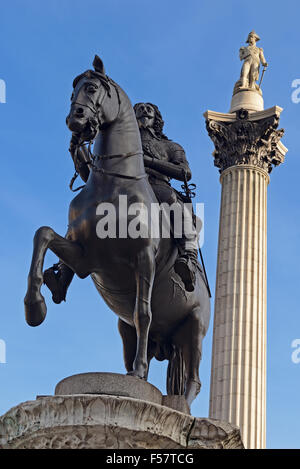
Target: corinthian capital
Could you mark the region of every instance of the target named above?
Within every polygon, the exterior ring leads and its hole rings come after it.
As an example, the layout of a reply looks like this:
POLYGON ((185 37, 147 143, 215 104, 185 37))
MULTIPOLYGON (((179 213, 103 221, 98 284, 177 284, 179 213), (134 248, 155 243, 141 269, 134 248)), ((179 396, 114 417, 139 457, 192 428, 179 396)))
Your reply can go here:
POLYGON ((246 109, 241 109, 234 113, 230 114, 225 114, 208 111, 204 114, 206 121, 206 127, 209 135, 215 146, 215 150, 213 154, 215 166, 219 168, 220 172, 224 171, 226 168, 237 165, 251 165, 256 166, 270 173, 274 167, 283 162, 287 148, 279 141, 284 133, 283 129, 277 130, 279 122, 280 113, 282 109, 276 106, 264 111, 249 113, 246 109))

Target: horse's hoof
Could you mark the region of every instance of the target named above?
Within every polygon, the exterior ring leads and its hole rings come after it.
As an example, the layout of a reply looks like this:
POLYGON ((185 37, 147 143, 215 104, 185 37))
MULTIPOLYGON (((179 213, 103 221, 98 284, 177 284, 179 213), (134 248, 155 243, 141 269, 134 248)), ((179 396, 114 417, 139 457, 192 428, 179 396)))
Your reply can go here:
POLYGON ((190 406, 199 393, 201 389, 201 382, 197 380, 191 380, 187 383, 186 388, 185 397, 188 404, 190 406))
POLYGON ((141 379, 145 381, 147 381, 147 377, 145 376, 140 376, 140 374, 136 371, 131 371, 126 373, 128 374, 126 375, 131 376, 141 379))
POLYGON ((37 300, 33 302, 29 300, 25 297, 24 301, 25 309, 25 315, 26 321, 30 326, 34 327, 40 325, 44 320, 46 316, 47 310, 47 309, 44 298, 42 295, 38 295, 41 297, 37 300))

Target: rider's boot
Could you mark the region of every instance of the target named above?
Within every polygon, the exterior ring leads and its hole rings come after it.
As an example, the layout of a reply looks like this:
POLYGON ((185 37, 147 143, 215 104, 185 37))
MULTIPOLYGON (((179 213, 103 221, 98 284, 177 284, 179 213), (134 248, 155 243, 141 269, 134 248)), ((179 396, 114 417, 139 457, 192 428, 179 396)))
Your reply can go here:
POLYGON ((54 303, 58 304, 66 300, 66 296, 67 290, 73 278, 74 274, 73 270, 66 265, 61 262, 59 262, 52 267, 46 270, 43 275, 45 284, 50 290, 52 294, 52 299, 54 303))
POLYGON ((188 250, 184 251, 180 254, 176 260, 174 267, 175 272, 179 275, 184 284, 187 291, 190 292, 194 291, 195 284, 196 272, 198 262, 197 257, 198 259, 198 251, 193 249, 194 250, 188 250))

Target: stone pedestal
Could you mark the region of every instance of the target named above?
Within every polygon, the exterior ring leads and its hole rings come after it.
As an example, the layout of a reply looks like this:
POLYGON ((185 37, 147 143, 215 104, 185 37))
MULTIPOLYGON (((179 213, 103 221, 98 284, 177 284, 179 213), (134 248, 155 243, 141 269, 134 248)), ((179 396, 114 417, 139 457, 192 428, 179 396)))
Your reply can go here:
POLYGON ((220 181, 222 185, 215 300, 213 344, 209 417, 228 421, 239 426, 244 444, 246 448, 264 448, 266 431, 266 307, 267 237, 267 186, 272 168, 282 163, 287 150, 280 141, 284 130, 277 130, 281 108, 276 106, 265 111, 253 112, 241 109, 234 113, 225 114, 208 111, 205 115, 208 133, 215 145, 214 162, 221 172, 220 181))
POLYGON ((0 418, 0 449, 50 448, 57 449, 165 449, 243 449, 239 429, 233 425, 211 419, 196 418, 167 406, 182 405, 182 396, 163 396, 157 388, 137 378, 109 373, 91 373, 68 378, 57 385, 55 396, 39 396, 36 400, 23 403, 13 408, 0 418), (138 389, 143 391, 139 398, 129 396, 138 389), (91 391, 97 390, 97 394, 83 393, 73 394, 78 391, 91 391), (70 393, 65 395, 56 395, 61 391, 70 393), (119 395, 108 395, 108 391, 119 395))
POLYGON ((239 89, 233 96, 232 98, 230 112, 231 113, 235 112, 240 109, 246 109, 253 112, 262 111, 264 108, 264 104, 262 95, 256 90, 250 89, 239 89))

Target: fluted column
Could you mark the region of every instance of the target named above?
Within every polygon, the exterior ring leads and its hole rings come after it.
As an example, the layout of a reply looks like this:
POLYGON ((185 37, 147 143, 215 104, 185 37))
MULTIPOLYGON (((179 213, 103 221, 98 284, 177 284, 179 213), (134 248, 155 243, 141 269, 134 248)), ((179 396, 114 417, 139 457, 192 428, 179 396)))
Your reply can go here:
POLYGON ((215 301, 210 400, 210 417, 237 424, 240 428, 245 448, 264 448, 266 435, 266 291, 267 257, 267 188, 272 167, 281 163, 287 150, 280 142, 283 131, 277 129, 281 108, 275 107, 268 110, 252 113, 242 110, 232 114, 222 114, 209 111, 205 114, 208 132, 215 145, 214 157, 216 166, 220 169, 222 189, 220 216, 215 301))
POLYGON ((234 166, 225 170, 221 177, 222 193, 216 291, 215 296, 215 313, 213 355, 211 386, 210 415, 218 414, 220 419, 239 424, 242 434, 249 437, 247 447, 264 447, 265 424, 266 330, 266 206, 267 187, 269 176, 265 172, 250 166, 234 166), (247 395, 247 400, 243 399, 247 395))

